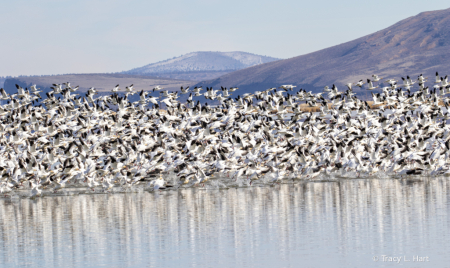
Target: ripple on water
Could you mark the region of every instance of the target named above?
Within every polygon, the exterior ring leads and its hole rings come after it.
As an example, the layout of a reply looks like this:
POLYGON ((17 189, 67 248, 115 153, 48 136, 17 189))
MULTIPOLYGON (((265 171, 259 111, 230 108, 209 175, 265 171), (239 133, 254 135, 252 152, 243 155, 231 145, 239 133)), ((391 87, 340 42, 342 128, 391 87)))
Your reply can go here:
MULTIPOLYGON (((16 196, 0 200, 0 267, 21 266, 58 267, 66 266, 87 267, 107 266, 194 267, 296 267, 300 264, 306 267, 378 267, 384 263, 373 262, 373 256, 389 255, 396 256, 428 256, 431 264, 436 267, 446 266, 449 262, 450 237, 447 231, 450 227, 450 184, 447 178, 414 177, 413 179, 348 179, 328 178, 291 184, 287 183, 270 187, 262 185, 221 190, 223 186, 220 181, 210 183, 206 189, 190 188, 174 191, 150 192, 146 191, 118 194, 91 194, 46 196, 32 200, 16 196)), ((404 263, 403 266, 422 266, 415 263, 404 263)))

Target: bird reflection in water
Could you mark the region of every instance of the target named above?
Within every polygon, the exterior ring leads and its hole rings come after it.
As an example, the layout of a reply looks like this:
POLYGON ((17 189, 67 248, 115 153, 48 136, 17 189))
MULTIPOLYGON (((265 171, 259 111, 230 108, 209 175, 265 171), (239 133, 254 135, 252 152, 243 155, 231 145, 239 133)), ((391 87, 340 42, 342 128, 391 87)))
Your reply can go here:
POLYGON ((207 190, 192 188, 175 191, 44 197, 33 200, 28 198, 0 199, 0 266, 28 265, 49 267, 74 266, 156 266, 160 267, 199 266, 229 267, 234 266, 288 266, 300 263, 311 266, 327 265, 345 266, 349 259, 371 266, 371 255, 391 253, 428 255, 437 264, 450 262, 449 254, 442 254, 442 249, 449 249, 450 238, 447 232, 441 232, 442 228, 450 227, 449 206, 449 183, 447 178, 419 178, 414 181, 398 179, 379 179, 341 180, 333 182, 309 182, 273 187, 253 187, 222 190, 207 190))

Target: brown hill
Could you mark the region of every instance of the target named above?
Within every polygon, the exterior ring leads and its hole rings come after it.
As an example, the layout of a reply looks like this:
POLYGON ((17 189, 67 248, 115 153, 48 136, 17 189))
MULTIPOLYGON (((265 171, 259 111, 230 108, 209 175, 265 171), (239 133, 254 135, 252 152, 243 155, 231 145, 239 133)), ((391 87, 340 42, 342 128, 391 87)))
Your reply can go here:
POLYGON ((424 12, 412 17, 403 20, 385 29, 349 42, 304 55, 284 60, 267 63, 237 71, 220 77, 216 79, 199 83, 198 85, 219 87, 224 86, 236 86, 240 88, 239 93, 249 92, 255 90, 259 90, 284 84, 293 84, 308 90, 318 91, 327 85, 335 84, 342 89, 346 83, 370 78, 373 73, 382 77, 399 79, 403 76, 410 75, 414 80, 421 72, 434 80, 434 72, 439 71, 444 75, 450 70, 450 9, 436 11, 424 12))
POLYGON ((68 74, 66 75, 42 76, 29 76, 10 78, 6 79, 4 87, 7 92, 14 93, 17 91, 15 85, 18 84, 25 88, 35 84, 40 88, 50 88, 54 83, 59 84, 66 82, 70 82, 72 87, 79 85, 81 92, 87 91, 90 87, 95 87, 100 92, 109 92, 116 84, 120 84, 120 88, 124 91, 126 86, 133 84, 136 91, 144 89, 146 91, 153 89, 157 85, 158 85, 170 91, 179 90, 181 86, 187 86, 196 83, 192 81, 178 80, 165 78, 149 77, 145 77, 133 75, 121 74, 68 74))
MULTIPOLYGON (((185 87, 197 83, 193 81, 178 80, 165 78, 147 77, 124 74, 69 74, 65 75, 45 76, 33 76, 9 78, 5 81, 4 87, 7 92, 11 94, 18 93, 15 84, 21 85, 23 88, 30 87, 33 83, 44 92, 40 95, 45 98, 45 93, 51 91, 52 83, 61 84, 65 82, 70 82, 72 87, 79 85, 79 89, 77 93, 84 97, 86 91, 91 87, 95 87, 101 95, 108 94, 113 94, 109 91, 117 84, 119 84, 122 90, 118 95, 123 95, 125 91, 125 87, 134 84, 135 91, 142 91, 140 90, 151 91, 157 84, 165 89, 163 90, 174 91, 179 90, 181 86, 185 87)), ((128 97, 130 101, 137 101, 140 95, 136 94, 128 97)), ((149 94, 153 96, 157 96, 161 93, 157 91, 149 94)), ((186 100, 187 96, 183 95, 179 100, 183 102, 186 100)))

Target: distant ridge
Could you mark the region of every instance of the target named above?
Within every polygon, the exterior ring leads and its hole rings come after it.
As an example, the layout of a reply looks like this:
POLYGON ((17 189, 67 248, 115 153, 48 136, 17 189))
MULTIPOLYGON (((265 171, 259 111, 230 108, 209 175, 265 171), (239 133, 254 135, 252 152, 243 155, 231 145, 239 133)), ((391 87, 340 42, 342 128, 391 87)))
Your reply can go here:
POLYGON ((215 78, 228 73, 256 65, 280 60, 276 58, 258 55, 245 52, 241 52, 237 51, 233 52, 213 52, 201 51, 199 52, 194 52, 170 59, 155 63, 150 64, 124 72, 122 73, 145 76, 153 76, 187 80, 193 80, 198 81, 215 78))
MULTIPOLYGON (((17 84, 24 88, 28 88, 34 84, 43 91, 41 95, 44 96, 46 92, 50 92, 53 83, 61 84, 65 82, 70 82, 73 87, 78 85, 79 89, 76 93, 84 97, 84 93, 91 87, 96 88, 100 94, 109 94, 115 85, 120 84, 121 91, 119 93, 123 94, 125 91, 125 87, 134 84, 134 88, 138 91, 142 90, 151 91, 154 87, 158 85, 169 91, 175 91, 179 90, 181 86, 187 87, 185 86, 193 85, 193 81, 188 81, 164 78, 150 77, 146 77, 124 74, 67 74, 63 75, 43 76, 30 76, 7 78, 4 84, 5 91, 9 94, 14 94, 18 92, 14 84, 17 84)), ((139 99, 139 95, 138 94, 129 97, 130 100, 135 101, 139 99)), ((151 95, 158 96, 159 92, 156 92, 151 95)))
POLYGON ((316 92, 321 90, 326 85, 330 86, 334 83, 341 88, 347 83, 369 78, 374 74, 387 78, 394 78, 399 79, 403 76, 409 75, 414 79, 422 72, 431 79, 434 79, 434 71, 440 71, 444 76, 450 73, 450 9, 425 12, 403 20, 387 28, 355 40, 301 56, 255 66, 224 75, 218 78, 202 82, 196 85, 201 86, 225 87, 236 86, 240 88, 236 93, 240 94, 284 84, 291 84, 316 92))
POLYGON ((4 77, 0 77, 0 88, 3 88, 4 87, 4 83, 7 78, 6 77, 2 78, 4 77))

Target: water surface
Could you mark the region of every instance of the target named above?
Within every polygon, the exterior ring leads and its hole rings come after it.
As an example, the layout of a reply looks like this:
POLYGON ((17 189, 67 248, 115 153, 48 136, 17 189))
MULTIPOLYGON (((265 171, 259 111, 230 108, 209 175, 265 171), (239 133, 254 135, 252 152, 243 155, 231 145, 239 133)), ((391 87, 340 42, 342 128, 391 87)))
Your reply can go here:
POLYGON ((26 266, 33 267, 229 267, 395 267, 399 265, 410 267, 444 267, 450 264, 450 238, 448 232, 450 225, 450 185, 447 178, 424 178, 415 180, 367 179, 353 180, 345 179, 334 182, 310 182, 270 186, 217 190, 188 189, 176 191, 66 196, 51 196, 34 199, 24 198, 0 198, 0 267, 26 266), (399 264, 383 260, 383 255, 403 258, 399 264), (428 257, 428 262, 413 262, 415 256, 428 257))

